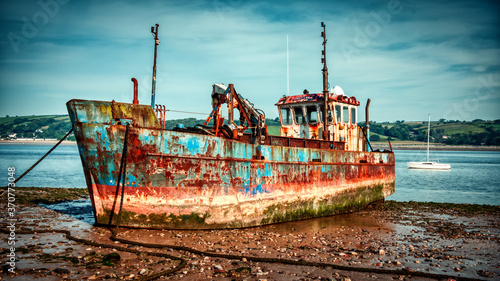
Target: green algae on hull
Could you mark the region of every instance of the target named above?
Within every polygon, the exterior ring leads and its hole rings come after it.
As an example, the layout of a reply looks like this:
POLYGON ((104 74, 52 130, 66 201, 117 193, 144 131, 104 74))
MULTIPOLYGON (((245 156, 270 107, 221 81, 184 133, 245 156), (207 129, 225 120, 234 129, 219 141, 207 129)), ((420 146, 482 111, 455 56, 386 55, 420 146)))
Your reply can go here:
MULTIPOLYGON (((218 229, 250 227, 269 224, 301 220, 318 217, 328 216, 357 211, 362 209, 371 203, 385 198, 384 194, 390 194, 394 193, 395 185, 393 180, 392 182, 383 184, 384 183, 350 189, 325 199, 319 200, 310 199, 301 201, 299 200, 289 204, 279 203, 268 207, 260 213, 261 219, 250 221, 233 220, 227 224, 219 223, 207 223, 207 219, 211 216, 209 211, 204 214, 194 213, 180 215, 168 214, 164 213, 158 214, 143 214, 127 211, 122 211, 120 222, 121 225, 133 226, 142 228, 171 229, 218 229)), ((111 210, 105 210, 105 215, 99 215, 96 219, 97 223, 101 225, 116 225, 117 214, 118 210, 116 210, 110 223, 111 210)), ((224 210, 224 214, 227 214, 228 210, 224 210)))
MULTIPOLYGON (((179 229, 190 229, 198 227, 201 228, 208 225, 204 222, 210 215, 207 213, 203 214, 197 213, 192 213, 188 215, 181 215, 177 216, 173 214, 168 214, 164 213, 160 214, 140 214, 128 211, 122 211, 120 222, 121 224, 143 228, 154 228, 159 229, 163 228, 168 229, 172 228, 179 229)), ((104 225, 116 225, 117 216, 116 212, 113 216, 110 224, 110 216, 111 212, 108 210, 104 210, 106 215, 98 215, 96 219, 97 224, 104 225)))
MULTIPOLYGON (((317 201, 313 199, 302 201, 298 201, 288 204, 279 203, 271 206, 266 209, 261 224, 268 224, 294 221, 318 217, 328 216, 356 211, 360 210, 372 202, 377 201, 384 198, 384 184, 379 184, 350 190, 325 199, 317 201)), ((394 182, 386 185, 392 194, 394 191, 394 182)))

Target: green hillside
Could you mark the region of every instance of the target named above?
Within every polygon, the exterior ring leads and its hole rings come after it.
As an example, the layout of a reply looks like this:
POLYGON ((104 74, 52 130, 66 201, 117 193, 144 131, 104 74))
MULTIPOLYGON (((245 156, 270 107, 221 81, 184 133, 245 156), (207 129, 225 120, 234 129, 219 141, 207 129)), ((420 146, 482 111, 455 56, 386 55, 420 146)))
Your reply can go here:
MULTIPOLYGON (((500 145, 500 120, 490 121, 479 120, 474 120, 470 122, 451 120, 447 121, 442 119, 438 121, 431 122, 431 142, 436 143, 441 143, 455 145, 500 145)), ((411 122, 397 121, 394 123, 384 123, 370 122, 370 131, 371 141, 395 140, 404 141, 427 141, 427 130, 428 126, 427 122, 411 122)), ((359 124, 364 126, 364 122, 359 124)))
MULTIPOLYGON (((449 120, 431 121, 431 142, 458 145, 500 145, 500 120, 491 121, 475 120, 470 122, 449 120)), ((4 139, 15 138, 31 138, 60 139, 70 130, 71 126, 68 115, 44 115, 42 116, 32 116, 0 117, 0 138, 4 139)), ((380 123, 373 121, 370 124, 370 136, 372 141, 426 141, 427 137, 427 122, 410 122, 398 121, 391 123, 388 122, 380 123)), ((178 124, 182 124, 186 127, 192 127, 202 123, 206 120, 191 118, 166 120, 166 128, 170 129, 178 124)), ((274 119, 265 119, 268 126, 268 133, 272 135, 280 135, 280 124, 278 118, 274 119)), ((74 140, 74 136, 70 136, 68 140, 74 140)), ((364 122, 360 122, 359 125, 364 127, 364 122)))
MULTIPOLYGON (((52 139, 60 139, 70 130, 71 126, 69 118, 67 115, 47 115, 37 116, 33 115, 33 116, 0 117, 0 138, 4 139, 11 138, 29 138, 52 139)), ((74 136, 70 136, 68 140, 75 140, 74 136)))
MULTIPOLYGON (((48 115, 36 116, 0 117, 0 139, 7 139, 33 138, 42 139, 60 139, 70 130, 71 126, 69 118, 67 115, 48 115)), ((191 118, 168 120, 166 122, 166 128, 170 129, 175 127, 178 124, 182 124, 186 127, 192 127, 196 125, 203 124, 206 120, 191 118)), ((265 124, 268 124, 268 132, 272 135, 280 135, 280 123, 275 119, 267 119, 265 124)), ((74 136, 70 135, 67 140, 75 140, 74 136)))

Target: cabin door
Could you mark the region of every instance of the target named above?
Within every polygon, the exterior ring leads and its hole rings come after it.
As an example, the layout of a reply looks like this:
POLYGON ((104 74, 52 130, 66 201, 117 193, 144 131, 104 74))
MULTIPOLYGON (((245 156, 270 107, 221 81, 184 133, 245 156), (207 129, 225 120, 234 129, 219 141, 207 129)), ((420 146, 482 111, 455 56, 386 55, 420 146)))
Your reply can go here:
POLYGON ((305 115, 304 108, 300 106, 301 107, 294 107, 294 109, 295 123, 299 126, 299 130, 298 134, 300 138, 309 138, 309 127, 306 120, 305 115))

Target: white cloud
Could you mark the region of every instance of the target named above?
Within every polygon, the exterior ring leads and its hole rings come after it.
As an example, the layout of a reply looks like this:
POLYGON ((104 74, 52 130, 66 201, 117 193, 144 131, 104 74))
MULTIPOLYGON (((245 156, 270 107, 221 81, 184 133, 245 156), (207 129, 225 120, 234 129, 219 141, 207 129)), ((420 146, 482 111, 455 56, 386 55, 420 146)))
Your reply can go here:
MULTIPOLYGON (((471 1, 454 3, 402 1, 402 12, 392 15, 389 23, 372 30, 368 45, 355 45, 357 33, 374 20, 373 12, 387 10, 387 2, 346 3, 333 1, 283 2, 245 2, 216 0, 212 2, 152 1, 146 3, 113 1, 70 2, 26 44, 22 45, 20 53, 14 56, 8 41, 1 42, 0 66, 2 99, 12 100, 0 106, 0 114, 50 114, 71 98, 131 100, 132 90, 131 77, 139 78, 140 103, 150 103, 153 40, 149 30, 156 22, 160 24, 160 44, 158 48, 157 101, 172 109, 209 113, 210 109, 210 93, 212 83, 231 83, 269 117, 278 116, 274 104, 286 91, 286 35, 289 34, 290 66, 290 94, 300 94, 304 89, 320 93, 322 86, 320 56, 322 47, 320 21, 327 23, 328 51, 327 55, 331 86, 341 85, 348 95, 356 95, 363 103, 368 97, 372 98, 372 117, 377 120, 419 120, 429 109, 438 119, 443 106, 459 102, 476 89, 480 75, 499 75, 500 42, 491 24, 496 21, 490 8, 471 1), (340 47, 343 42, 358 48, 348 61, 340 47)), ((19 8, 21 4, 5 8, 12 13, 2 12, 1 20, 10 23, 1 31, 21 30, 22 24, 11 22, 33 14, 37 6, 26 9, 19 8)), ((478 109, 475 118, 499 119, 499 113, 486 106, 478 109)))

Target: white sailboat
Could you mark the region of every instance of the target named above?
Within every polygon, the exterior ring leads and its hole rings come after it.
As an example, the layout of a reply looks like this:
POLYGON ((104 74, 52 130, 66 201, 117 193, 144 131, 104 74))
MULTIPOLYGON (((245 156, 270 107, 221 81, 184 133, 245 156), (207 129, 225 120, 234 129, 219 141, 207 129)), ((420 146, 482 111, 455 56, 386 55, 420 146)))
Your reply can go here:
POLYGON ((422 162, 408 162, 406 163, 409 169, 419 169, 438 170, 450 170, 451 166, 448 164, 441 163, 434 161, 430 161, 429 156, 430 131, 430 115, 429 113, 428 128, 427 149, 427 154, 426 161, 422 162))

